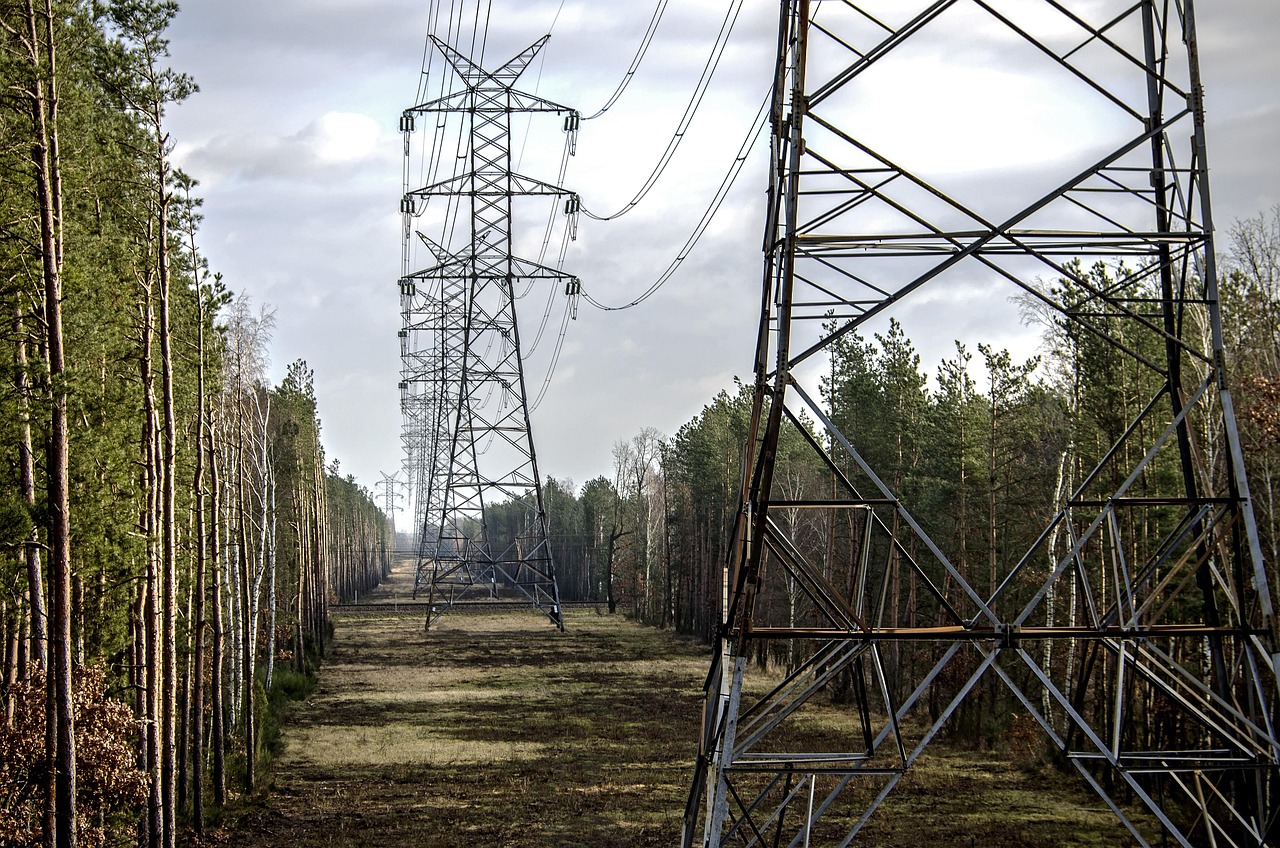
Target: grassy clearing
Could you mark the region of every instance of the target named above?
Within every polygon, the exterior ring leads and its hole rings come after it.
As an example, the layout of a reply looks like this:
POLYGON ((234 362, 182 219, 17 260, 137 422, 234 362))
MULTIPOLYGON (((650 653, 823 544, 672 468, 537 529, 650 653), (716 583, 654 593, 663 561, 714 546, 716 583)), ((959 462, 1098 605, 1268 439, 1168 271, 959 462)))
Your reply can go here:
MULTIPOLYGON (((322 669, 318 689, 292 715, 267 801, 233 815, 214 845, 269 846, 564 846, 672 846, 678 843, 701 707, 701 687, 709 659, 703 645, 617 619, 576 609, 561 634, 531 611, 493 615, 447 615, 429 635, 414 616, 351 617, 338 622, 335 648, 322 669)), ((1098 801, 1049 768, 1021 768, 991 756, 938 749, 903 781, 857 843, 869 846, 1124 846, 1128 838, 1098 801)))
POLYGON ((504 615, 447 617, 428 635, 416 618, 397 616, 353 618, 339 622, 335 649, 323 668, 319 688, 293 715, 266 805, 244 810, 218 841, 239 845, 433 845, 590 846, 671 844, 683 805, 707 656, 701 645, 581 610, 562 634, 527 611, 504 615))

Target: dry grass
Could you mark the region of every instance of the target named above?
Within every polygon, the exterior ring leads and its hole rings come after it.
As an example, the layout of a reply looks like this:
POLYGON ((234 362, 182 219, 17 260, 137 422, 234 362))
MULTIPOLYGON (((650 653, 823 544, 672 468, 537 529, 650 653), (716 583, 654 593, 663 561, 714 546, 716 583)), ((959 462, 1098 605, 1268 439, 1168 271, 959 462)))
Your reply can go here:
POLYGON ((428 635, 417 618, 400 615, 339 620, 336 642, 311 701, 297 708, 285 732, 286 747, 275 768, 274 785, 264 806, 243 810, 217 840, 227 845, 562 846, 670 845, 678 831, 696 738, 701 682, 706 670, 706 650, 695 643, 587 611, 571 612, 565 634, 548 626, 530 610, 516 613, 446 617, 428 635))
MULTIPOLYGON (((429 635, 414 616, 355 617, 338 620, 336 641, 313 697, 291 716, 267 801, 235 811, 212 843, 267 848, 278 846, 509 846, 513 848, 677 845, 697 740, 707 649, 683 638, 587 611, 571 611, 562 634, 531 610, 520 613, 446 616, 429 635)), ((938 750, 908 775, 858 839, 865 846, 1118 846, 1128 844, 1126 835, 1096 801, 1053 770, 1030 771, 979 754, 938 750)))

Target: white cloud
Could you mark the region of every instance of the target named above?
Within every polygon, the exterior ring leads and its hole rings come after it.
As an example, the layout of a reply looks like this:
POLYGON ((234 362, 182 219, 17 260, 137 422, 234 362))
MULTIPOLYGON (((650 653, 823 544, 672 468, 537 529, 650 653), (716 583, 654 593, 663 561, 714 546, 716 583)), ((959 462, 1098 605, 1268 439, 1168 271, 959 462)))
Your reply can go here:
POLYGON ((322 164, 346 164, 358 162, 368 158, 374 153, 381 133, 381 127, 375 119, 363 114, 348 112, 328 112, 307 127, 296 138, 308 146, 316 160, 322 164))
POLYGON ((175 149, 174 160, 199 180, 208 189, 228 180, 258 181, 275 180, 330 183, 336 178, 358 176, 358 169, 376 168, 389 184, 394 181, 397 147, 374 118, 360 113, 331 111, 308 123, 300 130, 274 136, 255 131, 230 132, 213 135, 200 144, 184 143, 175 149))

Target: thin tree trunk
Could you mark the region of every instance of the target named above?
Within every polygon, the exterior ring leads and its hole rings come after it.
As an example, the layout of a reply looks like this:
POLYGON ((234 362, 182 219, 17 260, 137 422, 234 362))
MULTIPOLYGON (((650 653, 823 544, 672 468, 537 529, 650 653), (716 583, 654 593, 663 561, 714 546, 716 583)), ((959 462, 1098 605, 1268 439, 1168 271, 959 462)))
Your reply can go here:
POLYGON ((68 399, 64 381, 65 361, 61 306, 62 296, 62 198, 58 136, 58 114, 55 18, 50 0, 37 12, 34 0, 27 0, 25 11, 34 80, 29 94, 35 133, 31 149, 40 224, 40 244, 50 398, 50 426, 47 459, 47 491, 50 597, 47 720, 54 728, 52 749, 46 752, 54 768, 52 797, 46 803, 46 833, 54 834, 50 843, 60 848, 75 848, 78 836, 71 633, 72 608, 71 591, 68 425, 68 399))
MULTIPOLYGON (((145 499, 140 523, 146 551, 145 594, 143 613, 145 682, 143 739, 149 784, 146 824, 146 845, 158 848, 163 834, 160 713, 161 693, 161 635, 162 553, 160 549, 162 512, 161 498, 162 452, 159 430, 159 417, 155 400, 155 379, 152 355, 155 339, 155 318, 153 309, 154 269, 144 265, 140 280, 138 368, 143 402, 142 431, 140 440, 141 484, 145 499)), ((155 221, 147 223, 147 241, 151 238, 155 221)))
POLYGON ((215 421, 210 420, 207 432, 207 447, 211 480, 210 490, 211 494, 210 514, 212 521, 209 536, 213 541, 209 566, 212 576, 212 658, 210 675, 212 772, 214 803, 220 809, 226 802, 225 759, 226 743, 224 689, 225 642, 223 605, 225 591, 222 580, 221 553, 221 486, 216 441, 217 429, 215 421))
POLYGON ((270 531, 267 537, 268 602, 267 619, 267 662, 265 686, 269 692, 273 683, 274 661, 276 649, 276 608, 277 604, 276 553, 276 483, 274 469, 270 476, 270 531))
POLYGON ((328 617, 329 570, 326 555, 328 528, 325 486, 325 471, 318 441, 313 447, 313 477, 314 527, 312 544, 313 548, 313 567, 315 594, 315 606, 314 633, 318 656, 322 659, 326 654, 325 627, 328 617))
POLYGON ((15 613, 13 625, 14 629, 14 647, 15 679, 26 681, 31 660, 29 654, 29 613, 24 615, 19 608, 15 613))
MULTIPOLYGON (((205 577, 208 558, 208 544, 205 519, 206 495, 204 486, 206 425, 205 342, 205 294, 198 286, 197 295, 197 410, 193 488, 195 519, 195 584, 193 592, 193 630, 191 719, 190 724, 192 771, 191 776, 191 806, 192 826, 198 838, 204 835, 204 756, 203 733, 204 698, 204 631, 206 626, 205 577)), ((192 254, 195 258, 194 231, 193 224, 192 254)), ((215 688, 218 678, 214 675, 215 688)))
MULTIPOLYGON (((130 664, 130 681, 133 694, 134 715, 139 724, 145 726, 147 720, 148 700, 146 684, 146 676, 148 649, 147 645, 146 610, 148 591, 145 581, 137 583, 137 589, 132 603, 130 624, 132 640, 129 648, 130 664)), ((147 734, 143 730, 139 735, 136 751, 136 765, 140 771, 147 772, 148 762, 147 734)), ((140 814, 138 846, 146 845, 150 818, 140 814)))
POLYGON ((269 391, 266 395, 266 407, 264 411, 258 403, 261 426, 261 451, 257 459, 260 485, 260 499, 261 505, 259 539, 256 570, 253 581, 250 607, 252 611, 249 641, 255 652, 259 641, 260 606, 262 594, 262 585, 267 569, 269 553, 268 548, 272 542, 269 523, 272 492, 274 485, 274 478, 270 454, 269 432, 268 425, 270 415, 271 399, 269 391))
MULTIPOLYGON (((308 574, 304 541, 308 528, 300 489, 301 480, 296 478, 292 494, 294 514, 297 518, 296 536, 295 541, 298 578, 296 588, 294 625, 293 630, 293 670, 299 673, 305 673, 304 650, 304 639, 308 574)), ((300 471, 302 466, 300 461, 298 467, 300 471)))
POLYGON ((20 638, 17 622, 21 612, 10 610, 6 601, 0 601, 0 626, 3 630, 4 660, 3 667, 4 717, 5 727, 12 727, 16 709, 14 688, 18 678, 17 673, 19 662, 18 658, 20 638))
POLYGON ((228 637, 226 705, 228 713, 225 721, 228 737, 227 744, 230 751, 231 736, 239 719, 241 704, 241 641, 242 593, 240 587, 238 534, 235 509, 238 489, 240 484, 234 445, 228 444, 224 450, 228 479, 223 507, 223 581, 227 591, 226 626, 228 637))
MULTIPOLYGON (((15 315, 15 334, 17 339, 15 362, 19 425, 19 472, 21 495, 28 507, 34 509, 36 502, 34 459, 30 421, 30 386, 23 311, 19 306, 15 315)), ((30 655, 32 662, 42 668, 46 668, 48 655, 47 616, 42 574, 38 527, 34 523, 22 552, 27 573, 28 608, 30 617, 30 655)))
POLYGON ((238 430, 236 453, 237 458, 236 527, 237 560, 240 595, 240 657, 241 717, 243 722, 245 753, 244 789, 247 795, 253 792, 255 781, 254 686, 252 631, 251 618, 253 612, 250 594, 252 585, 247 546, 246 470, 244 456, 245 429, 243 425, 243 386, 241 386, 237 410, 238 430))
MULTIPOLYGON (((187 627, 183 655, 187 661, 182 665, 179 681, 176 721, 176 805, 184 805, 188 796, 190 772, 191 713, 193 640, 194 628, 187 627)), ((184 612, 185 620, 189 622, 194 621, 194 587, 188 583, 184 612)))
POLYGON ((147 281, 144 285, 145 302, 142 311, 142 331, 140 368, 144 402, 143 459, 143 487, 146 497, 143 531, 146 542, 146 598, 144 606, 145 656, 146 760, 149 777, 149 794, 147 824, 147 845, 158 848, 163 834, 160 713, 161 657, 160 599, 161 591, 161 552, 156 548, 160 531, 160 488, 158 484, 161 460, 151 358, 153 339, 153 315, 150 300, 151 283, 147 281))
POLYGON ((84 665, 85 659, 84 630, 84 589, 82 576, 73 573, 72 580, 72 633, 73 655, 73 667, 78 669, 84 665))
POLYGON ((175 516, 176 422, 174 403, 172 340, 170 317, 169 207, 168 166, 158 108, 155 114, 157 178, 159 197, 157 212, 158 233, 157 244, 159 272, 159 341, 161 360, 162 415, 162 455, 160 464, 162 555, 161 585, 163 589, 161 634, 162 656, 161 706, 160 711, 162 842, 163 848, 173 848, 176 834, 175 739, 177 676, 176 630, 177 582, 176 567, 176 520, 175 516))

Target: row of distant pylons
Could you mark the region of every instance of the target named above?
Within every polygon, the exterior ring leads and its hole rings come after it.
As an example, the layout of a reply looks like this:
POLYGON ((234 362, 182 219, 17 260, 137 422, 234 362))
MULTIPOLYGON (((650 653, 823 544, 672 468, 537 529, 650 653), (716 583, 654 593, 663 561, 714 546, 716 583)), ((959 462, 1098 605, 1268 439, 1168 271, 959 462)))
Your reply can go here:
MULTIPOLYGON (((765 258, 752 412, 737 515, 683 836, 684 847, 848 845, 965 703, 1014 704, 1035 732, 1144 846, 1280 846, 1276 621, 1225 370, 1208 175, 1208 152, 1193 0, 929 0, 841 3, 782 0, 773 100, 765 258), (806 376, 843 340, 922 298, 919 292, 964 296, 975 315, 1012 293, 1035 303, 1070 340, 1100 346, 1121 367, 1153 375, 1151 395, 1133 399, 1111 445, 1097 445, 1054 496, 1032 546, 981 584, 916 518, 914 501, 866 459, 860 433, 844 432, 806 376), (956 61, 985 48, 1020 64, 1019 88, 970 92, 983 117, 930 130, 938 144, 1001 145, 998 134, 1026 119, 1029 102, 1089 104, 1096 132, 1036 171, 985 183, 912 166, 910 134, 851 119, 888 79, 929 89, 907 57, 916 43, 953 43, 956 61), (783 441, 804 447, 831 478, 824 494, 797 499, 774 482, 783 441), (786 645, 792 661, 784 678, 759 678, 760 643, 786 645), (841 690, 846 721, 832 729, 829 694, 841 690), (815 545, 812 527, 844 528, 815 545)), ((405 193, 406 242, 421 202, 433 197, 465 199, 456 241, 429 241, 435 265, 403 276, 404 406, 421 535, 419 582, 441 609, 470 593, 519 587, 561 625, 528 419, 512 292, 515 280, 563 280, 563 274, 511 256, 510 201, 525 195, 573 196, 510 171, 510 116, 520 111, 576 113, 511 88, 542 42, 490 74, 438 42, 466 89, 406 111, 406 131, 417 116, 464 115, 471 139, 463 171, 405 193), (530 520, 502 552, 485 535, 484 505, 496 498, 527 502, 530 520), (480 470, 482 454, 500 444, 513 459, 498 477, 480 470)), ((908 91, 899 108, 918 117, 908 91)))
MULTIPOLYGON (((489 72, 433 36, 430 40, 454 72, 457 90, 407 109, 400 120, 405 139, 404 245, 400 295, 403 325, 400 331, 402 430, 417 537, 414 597, 428 600, 427 627, 455 605, 478 601, 531 603, 563 630, 563 620, 530 420, 516 300, 521 285, 564 286, 577 280, 548 265, 513 255, 513 211, 528 200, 560 202, 575 196, 561 187, 511 171, 511 130, 513 115, 544 113, 577 116, 576 111, 515 89, 516 82, 545 42, 546 36, 495 70, 489 72), (411 142, 420 120, 424 126, 427 169, 422 183, 411 186, 412 158, 424 152, 411 142), (456 163, 451 173, 442 173, 441 161, 456 163), (490 515, 501 504, 501 527, 490 515), (457 144, 444 155, 443 144, 457 144)), ((565 121, 566 131, 575 132, 576 121, 565 121)))

